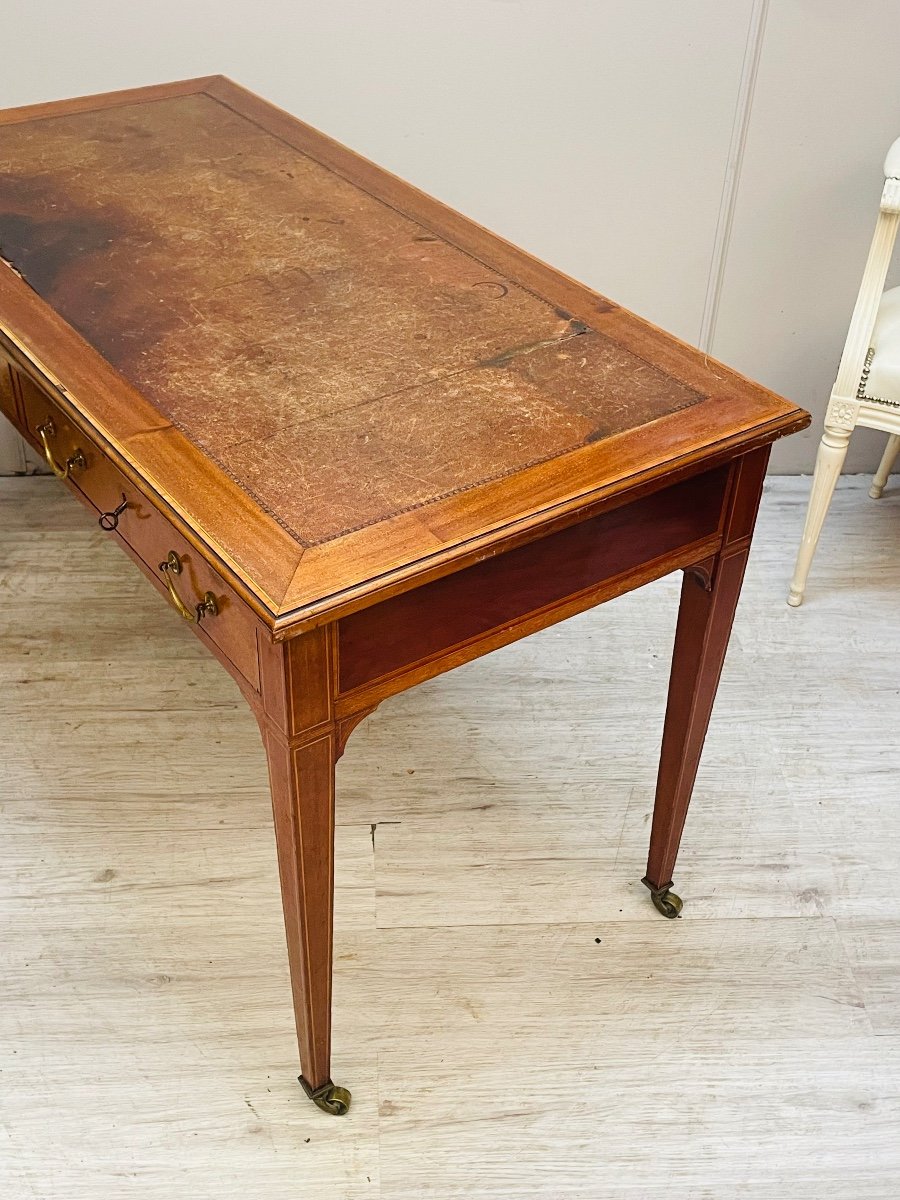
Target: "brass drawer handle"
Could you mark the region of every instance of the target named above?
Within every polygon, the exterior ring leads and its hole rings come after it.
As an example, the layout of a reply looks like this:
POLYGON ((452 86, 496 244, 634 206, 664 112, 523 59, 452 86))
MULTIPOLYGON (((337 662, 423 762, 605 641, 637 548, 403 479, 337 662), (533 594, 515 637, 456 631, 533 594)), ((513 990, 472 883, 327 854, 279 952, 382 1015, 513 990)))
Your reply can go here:
POLYGON ((163 574, 173 605, 182 617, 190 622, 199 624, 204 616, 216 616, 219 611, 216 599, 212 592, 206 591, 203 600, 197 603, 193 611, 183 602, 176 590, 173 576, 181 575, 182 567, 181 561, 176 551, 170 551, 166 561, 159 564, 159 569, 163 574))
POLYGON ((79 448, 70 456, 62 466, 56 461, 49 440, 55 436, 56 431, 52 420, 48 419, 36 429, 41 442, 45 458, 53 473, 60 479, 68 479, 77 470, 83 470, 88 466, 83 453, 79 448))

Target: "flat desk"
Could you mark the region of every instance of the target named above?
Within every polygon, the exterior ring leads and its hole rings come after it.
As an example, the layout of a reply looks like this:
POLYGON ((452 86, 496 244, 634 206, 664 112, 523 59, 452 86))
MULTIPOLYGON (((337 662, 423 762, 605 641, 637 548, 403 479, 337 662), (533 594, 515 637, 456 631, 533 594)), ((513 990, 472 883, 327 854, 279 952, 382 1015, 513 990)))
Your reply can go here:
POLYGON ((744 572, 771 442, 808 424, 809 415, 503 241, 220 76, 8 111, 0 115, 0 407, 234 677, 258 719, 267 756, 303 1087, 325 1112, 346 1113, 350 1094, 330 1080, 334 768, 352 729, 386 697, 678 568, 684 573, 645 883, 660 913, 677 917, 682 903, 671 890, 675 860, 744 572))

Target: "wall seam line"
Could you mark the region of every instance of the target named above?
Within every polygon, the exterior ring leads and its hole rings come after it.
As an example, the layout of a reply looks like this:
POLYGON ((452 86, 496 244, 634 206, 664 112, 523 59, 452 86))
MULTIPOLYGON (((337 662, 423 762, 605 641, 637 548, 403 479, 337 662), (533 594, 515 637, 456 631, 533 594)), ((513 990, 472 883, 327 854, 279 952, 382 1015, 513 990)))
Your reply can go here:
POLYGON ((764 42, 769 0, 754 0, 748 24, 747 38, 741 72, 711 257, 698 341, 699 349, 710 354, 714 342, 743 163, 748 138, 756 84, 764 42))

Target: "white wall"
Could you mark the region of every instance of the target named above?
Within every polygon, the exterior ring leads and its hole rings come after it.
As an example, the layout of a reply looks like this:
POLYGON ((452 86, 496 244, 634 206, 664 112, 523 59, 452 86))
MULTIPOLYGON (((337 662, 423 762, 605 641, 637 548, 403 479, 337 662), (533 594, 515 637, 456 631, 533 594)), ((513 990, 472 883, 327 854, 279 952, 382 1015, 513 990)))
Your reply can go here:
MULTIPOLYGON (((883 183, 881 168, 888 145, 900 135, 900 4, 893 0, 771 0, 741 175, 713 353, 815 412, 811 429, 775 447, 774 470, 810 469, 874 225, 883 183)), ((846 470, 875 469, 886 436, 863 430, 854 434, 846 470)), ((900 283, 896 264, 888 285, 900 283)))
MULTIPOLYGON (((534 252, 692 342, 716 315, 711 352, 821 414, 837 362, 880 192, 880 163, 887 144, 900 130, 900 75, 890 57, 900 39, 900 5, 890 0, 680 0, 637 0, 629 5, 603 0, 266 0, 253 4, 232 0, 81 0, 0 0, 4 69, 0 81, 0 107, 216 72, 226 73, 534 252), (752 79, 753 35, 764 30, 745 143, 734 135, 752 79), (733 167, 743 154, 743 169, 732 197, 733 167)), ((809 470, 814 452, 814 434, 779 446, 776 470, 809 470)), ((878 452, 869 440, 850 456, 851 469, 873 468, 878 452)))

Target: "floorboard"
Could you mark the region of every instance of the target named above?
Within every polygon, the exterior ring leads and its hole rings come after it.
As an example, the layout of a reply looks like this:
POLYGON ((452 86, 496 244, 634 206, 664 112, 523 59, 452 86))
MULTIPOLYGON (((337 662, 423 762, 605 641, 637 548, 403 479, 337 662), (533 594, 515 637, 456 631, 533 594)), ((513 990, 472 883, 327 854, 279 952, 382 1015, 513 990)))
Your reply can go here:
POLYGON ((900 487, 871 502, 863 478, 841 481, 802 609, 784 603, 809 481, 771 480, 676 876, 685 916, 670 924, 656 915, 639 880, 643 872, 679 580, 671 577, 388 701, 353 734, 338 775, 334 1077, 355 1095, 346 1120, 321 1115, 299 1091, 264 759, 255 723, 230 679, 52 478, 0 480, 0 1188, 4 1200, 183 1197, 482 1200, 897 1200, 900 1175, 900 889, 893 888, 899 847, 900 487))

